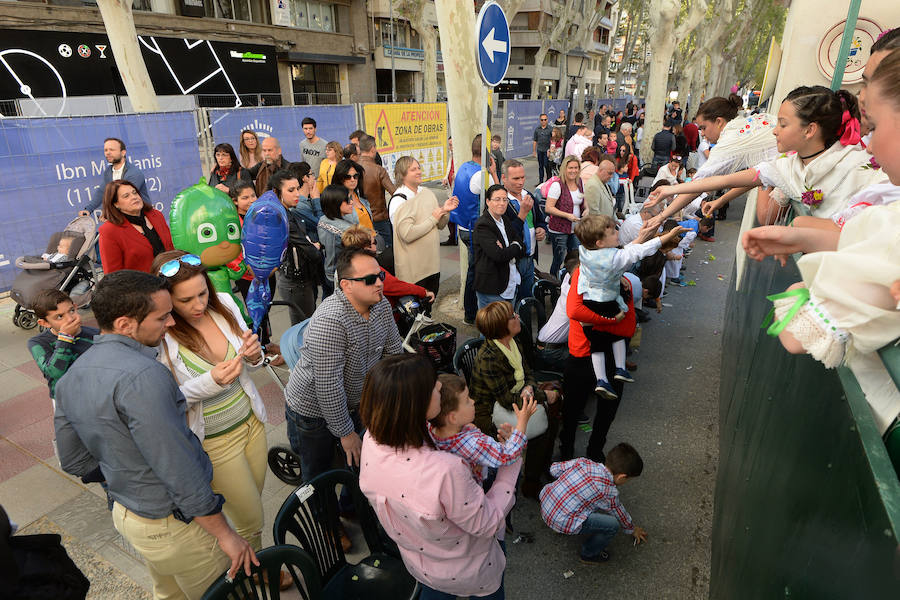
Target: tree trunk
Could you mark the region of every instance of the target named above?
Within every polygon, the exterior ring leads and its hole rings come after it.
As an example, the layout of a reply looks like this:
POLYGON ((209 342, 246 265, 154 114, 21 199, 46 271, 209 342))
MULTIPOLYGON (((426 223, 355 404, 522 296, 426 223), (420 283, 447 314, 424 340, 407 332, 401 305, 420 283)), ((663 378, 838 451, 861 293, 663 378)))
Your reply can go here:
MULTIPOLYGON (((532 79, 531 100, 539 99, 539 93, 542 77, 543 64, 547 53, 551 47, 556 45, 570 24, 572 12, 576 0, 566 0, 563 10, 558 13, 558 20, 552 29, 548 34, 543 31, 543 16, 541 25, 542 29, 540 33, 541 37, 541 43, 535 55, 534 68, 535 73, 532 79)), ((562 80, 559 83, 557 97, 560 97, 559 90, 568 87, 562 80)), ((560 55, 565 56, 565 50, 560 55)))
POLYGON ((160 110, 157 97, 147 70, 140 48, 135 29, 130 0, 97 0, 114 58, 128 96, 135 112, 152 112, 160 110))
POLYGON ((447 88, 450 129, 455 140, 454 161, 457 166, 471 159, 471 142, 475 136, 482 132, 487 109, 486 98, 486 87, 482 84, 477 66, 475 28, 475 15, 470 5, 452 0, 434 0, 438 22, 446 24, 439 28, 443 56, 445 79, 447 88))
POLYGON ((613 91, 612 98, 618 98, 620 89, 624 80, 625 71, 629 68, 636 42, 639 37, 639 25, 643 18, 643 6, 642 4, 637 7, 637 14, 632 13, 637 3, 632 2, 628 13, 629 21, 627 26, 622 60, 619 64, 616 75, 615 86, 613 91))
POLYGON ((418 34, 422 41, 424 56, 422 67, 424 86, 424 102, 435 102, 437 97, 437 71, 436 42, 437 34, 434 29, 425 18, 425 0, 391 0, 398 15, 408 20, 411 26, 418 34))

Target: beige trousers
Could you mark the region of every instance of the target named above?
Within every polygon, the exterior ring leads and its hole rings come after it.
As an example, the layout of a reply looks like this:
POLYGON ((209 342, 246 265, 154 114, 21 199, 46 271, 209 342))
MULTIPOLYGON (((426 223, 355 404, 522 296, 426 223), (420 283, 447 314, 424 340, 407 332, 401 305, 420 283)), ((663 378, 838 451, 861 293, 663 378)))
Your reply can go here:
POLYGON ((232 563, 217 544, 217 540, 195 522, 188 524, 178 520, 172 515, 162 519, 149 519, 137 515, 115 502, 112 514, 115 528, 143 557, 149 569, 153 584, 153 595, 155 600, 199 600, 208 588, 232 563))
POLYGON ((255 551, 260 551, 262 544, 263 510, 261 497, 267 468, 267 442, 264 425, 252 413, 249 419, 232 431, 217 437, 204 439, 203 446, 209 457, 213 467, 212 491, 225 497, 223 511, 239 535, 247 540, 255 551))

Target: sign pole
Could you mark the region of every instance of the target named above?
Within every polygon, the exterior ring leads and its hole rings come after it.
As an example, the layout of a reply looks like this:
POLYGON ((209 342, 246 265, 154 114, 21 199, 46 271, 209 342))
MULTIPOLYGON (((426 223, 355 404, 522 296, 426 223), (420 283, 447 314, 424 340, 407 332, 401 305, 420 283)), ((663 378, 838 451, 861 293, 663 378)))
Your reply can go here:
POLYGON ((479 215, 484 211, 487 189, 491 184, 490 171, 490 154, 493 95, 493 88, 503 80, 509 67, 510 55, 510 33, 508 21, 501 7, 495 1, 491 0, 484 4, 478 14, 476 22, 477 60, 481 77, 487 87, 487 100, 485 124, 482 143, 481 162, 483 177, 479 202, 479 215))

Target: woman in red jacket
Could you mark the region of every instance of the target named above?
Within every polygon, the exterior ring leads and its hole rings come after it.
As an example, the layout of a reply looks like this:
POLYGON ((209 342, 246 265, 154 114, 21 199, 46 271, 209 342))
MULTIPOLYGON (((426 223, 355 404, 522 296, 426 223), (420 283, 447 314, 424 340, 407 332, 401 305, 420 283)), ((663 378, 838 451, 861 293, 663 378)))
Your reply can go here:
MULTIPOLYGON (((424 299, 429 305, 435 298, 434 293, 425 289, 424 287, 400 280, 387 271, 382 266, 381 271, 385 274, 383 294, 394 308, 398 299, 404 296, 413 296, 424 299)), ((341 237, 342 248, 359 248, 371 250, 374 254, 376 248, 376 236, 374 230, 358 225, 353 225, 344 231, 341 237)))
POLYGON ((170 232, 162 213, 155 209, 141 197, 136 187, 128 180, 116 180, 109 183, 105 189, 102 207, 102 218, 106 220, 99 229, 99 242, 102 265, 105 275, 123 269, 137 270, 149 273, 154 257, 161 252, 174 249, 170 232))

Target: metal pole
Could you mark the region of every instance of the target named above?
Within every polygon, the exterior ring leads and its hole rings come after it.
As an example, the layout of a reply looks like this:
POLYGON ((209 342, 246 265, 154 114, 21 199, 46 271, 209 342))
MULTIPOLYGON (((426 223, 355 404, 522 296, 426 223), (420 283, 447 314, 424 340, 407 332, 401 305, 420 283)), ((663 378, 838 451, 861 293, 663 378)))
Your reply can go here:
POLYGON ((572 126, 574 119, 574 86, 570 87, 569 100, 569 109, 566 121, 567 125, 564 137, 563 150, 564 154, 566 146, 572 135, 572 126))
POLYGON ((390 17, 391 39, 391 72, 392 94, 392 102, 397 102, 396 91, 395 64, 395 28, 394 13, 393 0, 389 0, 390 4, 390 17))
POLYGON ((831 84, 831 88, 834 92, 841 88, 852 37, 856 26, 861 0, 851 0, 843 33, 840 47, 831 84))

